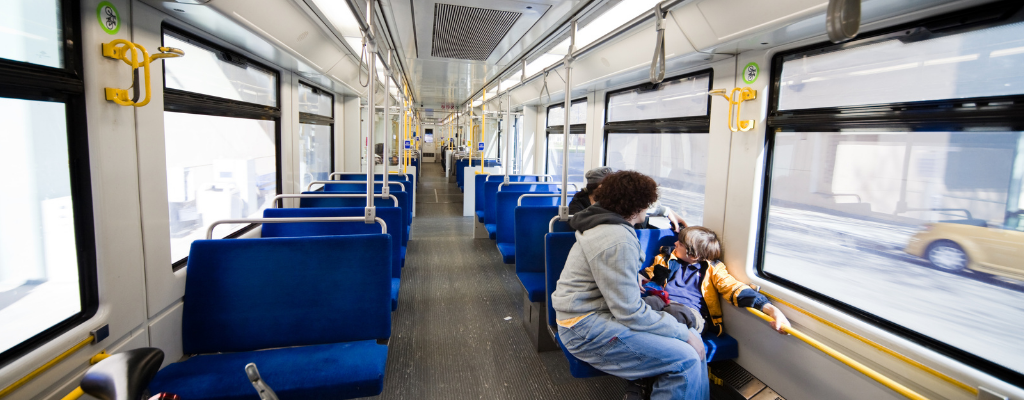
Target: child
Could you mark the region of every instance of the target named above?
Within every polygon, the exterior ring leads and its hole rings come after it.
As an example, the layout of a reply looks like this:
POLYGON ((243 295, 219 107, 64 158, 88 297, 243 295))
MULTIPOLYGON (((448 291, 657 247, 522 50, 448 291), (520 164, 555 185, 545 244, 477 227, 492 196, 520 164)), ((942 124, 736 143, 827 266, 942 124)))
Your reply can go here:
POLYGON ((731 276, 723 263, 719 259, 721 255, 721 245, 715 233, 706 227, 690 226, 679 232, 675 247, 663 247, 651 266, 640 272, 645 302, 657 311, 665 311, 687 326, 705 335, 722 335, 722 315, 720 297, 725 296, 734 306, 755 308, 764 312, 777 321, 771 325, 781 333, 783 324, 788 326, 788 321, 782 313, 768 302, 767 298, 731 276))

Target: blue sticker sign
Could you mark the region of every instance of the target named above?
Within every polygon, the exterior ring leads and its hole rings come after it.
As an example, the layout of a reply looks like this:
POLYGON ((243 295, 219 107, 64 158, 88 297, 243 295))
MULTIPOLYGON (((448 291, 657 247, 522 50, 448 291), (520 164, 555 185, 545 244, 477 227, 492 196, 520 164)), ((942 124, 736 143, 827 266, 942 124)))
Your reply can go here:
POLYGON ((411 147, 411 141, 407 140, 405 142, 405 149, 410 149, 411 147))
POLYGON ((480 142, 479 144, 478 142, 478 151, 484 151, 485 146, 484 142, 480 142))

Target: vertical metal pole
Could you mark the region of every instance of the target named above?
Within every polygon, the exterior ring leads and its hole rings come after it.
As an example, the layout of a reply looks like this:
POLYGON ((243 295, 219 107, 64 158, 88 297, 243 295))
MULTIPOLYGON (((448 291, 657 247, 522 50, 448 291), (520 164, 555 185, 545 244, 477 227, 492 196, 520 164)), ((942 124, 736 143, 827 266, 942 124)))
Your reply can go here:
POLYGON ((372 149, 370 145, 372 136, 374 131, 374 124, 376 105, 375 101, 376 77, 376 60, 377 50, 374 36, 372 12, 373 8, 373 0, 367 1, 367 17, 368 31, 366 32, 367 42, 366 44, 369 55, 368 71, 370 76, 368 87, 368 129, 367 136, 365 140, 367 165, 367 189, 366 200, 367 202, 364 215, 365 219, 364 223, 370 224, 374 223, 375 215, 375 210, 373 200, 374 191, 373 184, 373 177, 374 161, 372 149))
MULTIPOLYGON (((388 182, 390 159, 388 145, 390 141, 389 129, 391 124, 390 117, 390 84, 392 79, 388 77, 385 82, 384 99, 384 110, 383 114, 384 128, 384 134, 382 156, 383 168, 382 191, 382 195, 385 199, 389 194, 389 187, 388 182)), ((387 57, 388 57, 386 66, 390 71, 391 65, 391 51, 388 51, 387 57)))
MULTIPOLYGON (((510 119, 511 113, 511 104, 512 100, 511 95, 511 91, 507 91, 507 100, 505 118, 505 145, 502 160, 505 176, 504 181, 509 183, 509 170, 511 162, 510 152, 510 148, 509 144, 512 131, 510 119)), ((499 111, 500 113, 500 106, 499 111)))
POLYGON ((571 79, 573 56, 575 50, 575 38, 577 30, 577 21, 573 20, 571 24, 570 39, 570 45, 564 62, 566 72, 563 129, 564 127, 563 145, 561 203, 559 210, 559 219, 562 221, 567 221, 569 216, 568 209, 567 194, 568 172, 568 159, 569 149, 571 98, 571 79))

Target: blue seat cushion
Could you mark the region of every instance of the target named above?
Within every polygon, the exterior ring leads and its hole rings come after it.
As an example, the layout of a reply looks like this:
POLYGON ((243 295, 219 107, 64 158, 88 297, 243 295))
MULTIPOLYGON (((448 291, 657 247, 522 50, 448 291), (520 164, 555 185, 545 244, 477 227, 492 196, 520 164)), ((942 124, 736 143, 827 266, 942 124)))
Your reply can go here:
POLYGON ((245 365, 251 362, 256 364, 262 377, 281 398, 306 399, 337 399, 373 396, 381 393, 388 349, 386 345, 380 345, 374 340, 361 341, 248 352, 200 355, 179 363, 172 364, 161 370, 149 385, 151 393, 170 392, 190 400, 248 400, 260 398, 244 372, 245 365))
POLYGON ((488 237, 492 240, 496 240, 497 228, 496 224, 485 224, 485 227, 488 233, 488 237))
POLYGON ((518 272, 516 274, 527 292, 530 302, 541 302, 545 301, 545 277, 543 272, 518 272))
POLYGON ((393 311, 397 310, 398 304, 398 297, 400 286, 400 278, 392 278, 391 285, 391 310, 393 311))
POLYGON ((484 222, 484 211, 482 210, 477 210, 475 212, 478 222, 484 222))
POLYGON ((716 337, 702 337, 706 350, 707 362, 720 361, 738 358, 738 341, 725 333, 720 336, 716 337))
POLYGON ((589 364, 578 359, 566 350, 557 333, 555 335, 555 339, 558 345, 567 359, 570 367, 570 372, 573 377, 578 378, 587 378, 603 376, 608 374, 594 367, 589 364))
POLYGON ((502 257, 503 263, 508 264, 515 264, 515 250, 516 248, 515 243, 497 243, 498 249, 502 257))

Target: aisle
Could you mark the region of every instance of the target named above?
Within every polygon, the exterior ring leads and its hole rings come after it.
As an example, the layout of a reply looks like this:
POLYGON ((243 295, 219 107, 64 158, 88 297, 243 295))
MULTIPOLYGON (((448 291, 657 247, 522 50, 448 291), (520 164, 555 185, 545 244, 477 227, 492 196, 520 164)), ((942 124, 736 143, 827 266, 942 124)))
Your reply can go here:
POLYGON ((393 327, 383 393, 375 399, 622 399, 625 381, 612 377, 576 379, 569 375, 567 362, 560 351, 535 353, 520 320, 522 288, 514 272, 514 265, 503 264, 493 241, 486 239, 472 239, 473 222, 471 217, 462 217, 462 196, 457 186, 446 182, 439 164, 427 164, 418 187, 417 214, 413 224, 399 298, 399 308, 393 315, 393 327))

